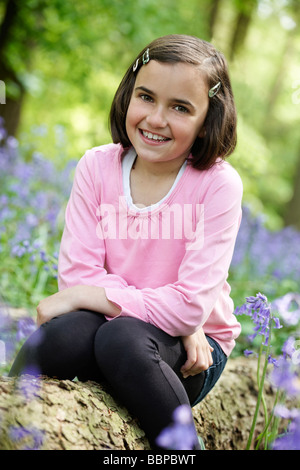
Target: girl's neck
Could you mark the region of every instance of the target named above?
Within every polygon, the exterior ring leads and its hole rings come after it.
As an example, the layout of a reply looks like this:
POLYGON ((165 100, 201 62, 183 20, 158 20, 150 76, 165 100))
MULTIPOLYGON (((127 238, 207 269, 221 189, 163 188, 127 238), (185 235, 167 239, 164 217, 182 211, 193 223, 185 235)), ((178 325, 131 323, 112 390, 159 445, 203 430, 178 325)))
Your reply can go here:
POLYGON ((132 169, 137 173, 144 177, 156 179, 166 179, 170 178, 175 177, 178 173, 186 158, 180 158, 169 161, 163 162, 149 162, 140 158, 139 158, 138 154, 133 164, 132 169))
POLYGON ((183 164, 183 161, 177 161, 175 166, 175 161, 167 162, 148 162, 137 157, 132 168, 130 175, 130 190, 133 203, 138 206, 144 207, 148 207, 159 202, 168 194, 174 183, 180 169, 183 164))

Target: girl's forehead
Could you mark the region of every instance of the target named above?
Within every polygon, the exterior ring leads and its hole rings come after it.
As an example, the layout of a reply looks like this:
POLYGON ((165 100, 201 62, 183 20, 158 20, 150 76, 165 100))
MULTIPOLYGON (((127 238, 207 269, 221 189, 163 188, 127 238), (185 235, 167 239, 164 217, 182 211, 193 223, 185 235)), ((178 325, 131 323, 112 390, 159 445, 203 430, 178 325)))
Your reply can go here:
POLYGON ((136 78, 135 87, 148 85, 148 88, 152 86, 160 89, 165 88, 171 90, 175 88, 191 92, 195 89, 203 88, 204 92, 208 90, 206 75, 199 67, 191 64, 180 62, 173 63, 159 62, 155 60, 150 60, 148 64, 142 66, 139 71, 136 78))

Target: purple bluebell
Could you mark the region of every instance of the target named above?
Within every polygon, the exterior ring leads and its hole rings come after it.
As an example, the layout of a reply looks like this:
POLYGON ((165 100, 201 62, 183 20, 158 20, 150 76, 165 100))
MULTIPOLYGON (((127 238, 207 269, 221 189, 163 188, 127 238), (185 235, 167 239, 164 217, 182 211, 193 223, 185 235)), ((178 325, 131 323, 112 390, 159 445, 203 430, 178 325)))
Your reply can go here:
POLYGON ((243 208, 243 217, 237 239, 231 265, 231 274, 233 278, 239 279, 254 279, 258 282, 265 284, 271 278, 274 287, 280 288, 283 279, 287 279, 295 281, 299 286, 300 278, 300 252, 298 248, 300 245, 300 233, 292 227, 286 227, 281 230, 275 231, 268 230, 264 224, 263 216, 253 216, 249 208, 245 205, 243 208))
POLYGON ((283 356, 285 359, 289 357, 290 358, 292 358, 293 355, 296 350, 295 345, 295 338, 292 336, 290 336, 285 342, 283 345, 282 350, 283 356))
POLYGON ((300 382, 299 371, 294 365, 291 360, 284 358, 286 357, 280 356, 277 361, 276 366, 271 372, 269 377, 271 384, 285 392, 287 396, 296 396, 300 395, 300 382))
POLYGON ((25 317, 27 318, 23 318, 18 321, 17 326, 16 341, 20 341, 27 338, 35 331, 37 327, 35 321, 30 317, 25 317))
POLYGON ((191 412, 191 408, 187 405, 181 405, 174 411, 173 416, 173 423, 169 425, 169 426, 162 430, 160 434, 156 440, 157 445, 162 448, 170 450, 190 450, 194 449, 198 441, 198 439, 194 425, 193 421, 193 417, 191 412))
POLYGON ((253 352, 255 351, 246 349, 244 350, 244 354, 247 358, 248 357, 253 354, 255 353, 253 352))
POLYGON ((298 293, 290 292, 281 297, 275 299, 273 303, 272 302, 273 307, 278 313, 285 325, 290 326, 294 326, 298 324, 300 320, 300 294, 298 293))
POLYGON ((275 415, 276 415, 282 418, 291 420, 285 433, 277 437, 272 444, 272 450, 300 450, 300 410, 296 409, 289 410, 284 406, 278 404, 275 410, 275 415))
POLYGON ((273 316, 272 313, 271 304, 268 303, 268 298, 263 294, 259 293, 255 296, 250 296, 246 298, 246 303, 240 307, 235 309, 235 315, 244 315, 250 316, 252 320, 254 325, 252 334, 248 336, 249 340, 252 341, 255 339, 258 334, 263 336, 263 345, 268 345, 269 341, 270 327, 270 322, 274 322, 273 328, 278 329, 282 327, 278 318, 273 316))
POLYGON ((22 426, 11 426, 9 430, 9 434, 12 441, 14 441, 20 450, 40 450, 43 444, 44 440, 44 433, 39 429, 33 426, 28 426, 27 428, 22 426))

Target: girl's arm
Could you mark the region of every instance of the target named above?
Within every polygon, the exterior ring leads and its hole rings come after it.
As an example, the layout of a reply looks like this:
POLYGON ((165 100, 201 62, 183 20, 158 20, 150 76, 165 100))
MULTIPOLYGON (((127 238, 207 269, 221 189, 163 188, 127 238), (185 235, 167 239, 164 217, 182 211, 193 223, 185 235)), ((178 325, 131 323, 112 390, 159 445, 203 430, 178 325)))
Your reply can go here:
POLYGON ((68 288, 54 294, 42 300, 37 307, 37 322, 38 326, 50 320, 54 317, 79 309, 84 309, 99 312, 110 317, 114 317, 120 315, 120 309, 113 303, 108 300, 105 293, 105 289, 100 287, 79 285, 68 288))
POLYGON ((58 269, 58 286, 60 290, 79 285, 87 285, 118 288, 121 289, 128 287, 127 282, 120 276, 113 274, 108 274, 105 268, 105 245, 103 240, 101 240, 100 227, 98 214, 101 201, 101 187, 96 157, 93 151, 88 151, 79 161, 76 168, 71 194, 65 212, 65 224, 60 247, 58 269))

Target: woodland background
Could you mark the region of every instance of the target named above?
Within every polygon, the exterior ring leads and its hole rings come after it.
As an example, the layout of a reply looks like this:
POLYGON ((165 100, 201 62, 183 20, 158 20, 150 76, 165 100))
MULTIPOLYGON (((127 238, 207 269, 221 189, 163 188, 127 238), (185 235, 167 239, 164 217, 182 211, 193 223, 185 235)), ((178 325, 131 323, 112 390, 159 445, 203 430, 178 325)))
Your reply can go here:
POLYGON ((299 230, 300 226, 300 4, 299 0, 129 0, 65 0, 0 0, 0 77, 2 88, 0 111, 0 293, 3 304, 26 309, 35 317, 35 307, 41 298, 55 292, 58 247, 63 225, 63 213, 71 187, 74 165, 89 147, 109 143, 108 114, 114 93, 129 64, 142 47, 156 37, 173 33, 192 34, 211 42, 227 56, 238 112, 238 147, 229 160, 242 176, 244 187, 244 216, 230 275, 232 294, 236 305, 243 303, 246 296, 262 292, 272 300, 291 292, 299 292, 300 278, 299 230))

